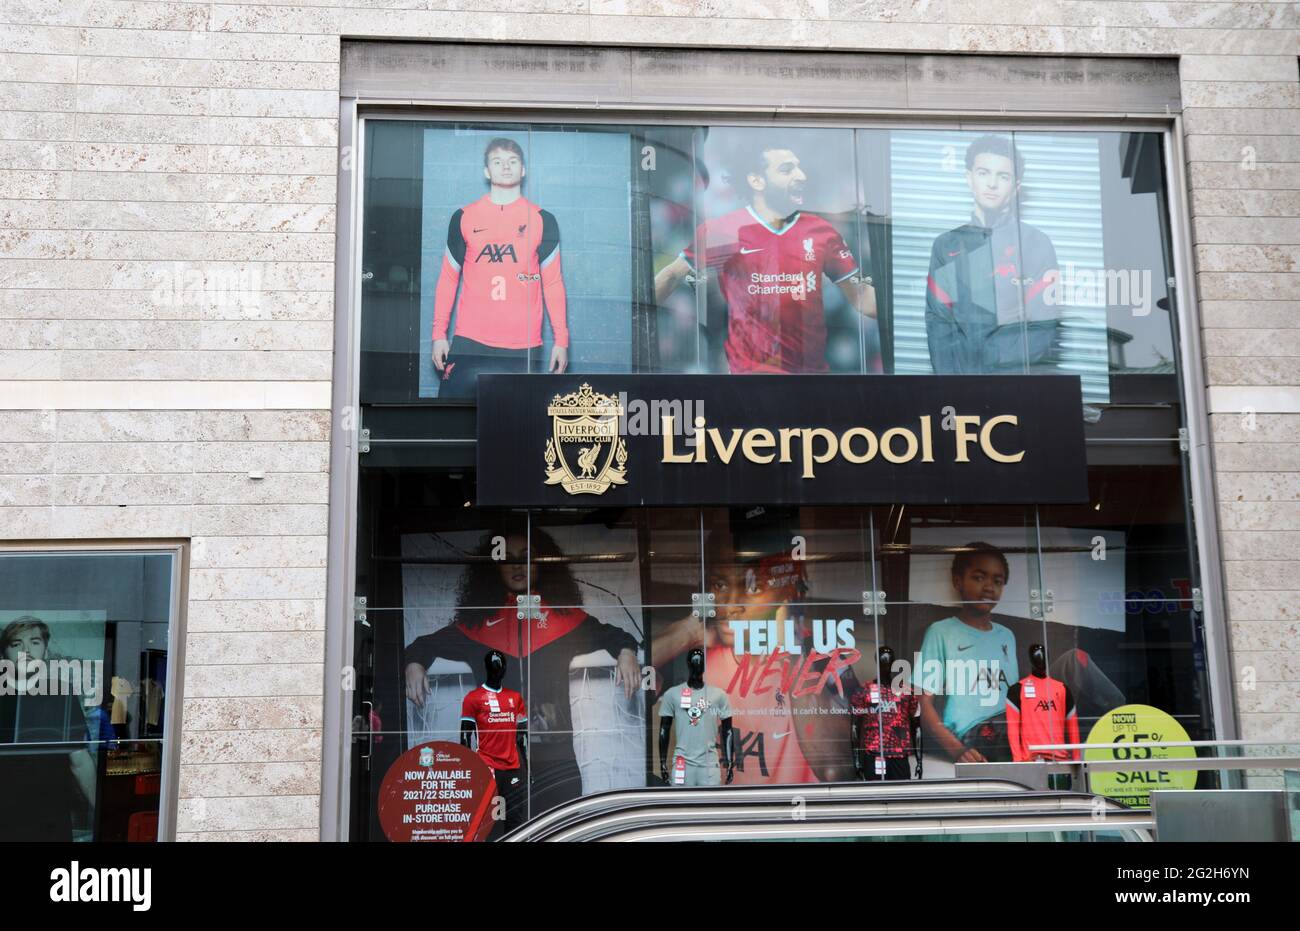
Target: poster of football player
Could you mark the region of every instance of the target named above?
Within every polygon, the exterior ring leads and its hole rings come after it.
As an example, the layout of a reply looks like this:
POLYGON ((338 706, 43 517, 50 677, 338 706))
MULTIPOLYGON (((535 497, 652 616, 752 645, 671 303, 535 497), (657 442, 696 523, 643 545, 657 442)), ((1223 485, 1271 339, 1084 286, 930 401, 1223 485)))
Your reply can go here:
POLYGON ((863 617, 861 597, 870 574, 863 550, 864 536, 855 509, 758 508, 708 511, 703 549, 707 605, 697 642, 677 635, 679 627, 689 633, 687 621, 653 627, 651 656, 660 679, 671 684, 681 678, 679 657, 698 642, 705 647, 705 684, 725 691, 732 714, 736 763, 733 781, 737 785, 794 784, 854 779, 848 701, 861 684, 874 676, 875 629, 871 619, 863 617))
POLYGON ((1102 276, 1108 264, 1125 264, 1126 252, 1106 222, 1126 201, 1124 193, 1103 186, 1109 150, 1099 137, 1087 134, 1007 133, 920 130, 891 132, 889 140, 892 264, 891 330, 896 374, 1073 374, 1081 377, 1085 403, 1107 403, 1112 338, 1125 342, 1132 336, 1112 331, 1128 314, 1109 320, 1106 294, 1061 286, 1076 275, 1102 276))
POLYGON ((541 373, 626 371, 630 368, 632 255, 629 189, 633 156, 630 133, 615 127, 534 129, 430 124, 423 133, 423 156, 419 397, 473 401, 479 372, 541 373))
POLYGON ((698 370, 734 373, 855 373, 879 371, 877 312, 869 259, 861 245, 853 134, 846 130, 713 127, 697 131, 695 138, 695 209, 692 217, 657 218, 653 234, 656 263, 654 298, 669 315, 693 306, 700 333, 698 370))
POLYGON ((598 537, 587 525, 528 529, 508 525, 402 535, 403 646, 402 667, 406 717, 405 750, 433 740, 458 741, 466 696, 483 684, 485 654, 496 649, 506 658, 503 687, 521 695, 527 707, 528 802, 533 815, 586 793, 645 785, 645 699, 641 669, 644 656, 635 532, 616 529, 598 537), (633 558, 616 562, 598 558, 609 551, 630 552, 633 558))
POLYGON ((1024 527, 948 527, 931 525, 911 528, 905 601, 889 620, 901 647, 896 677, 907 682, 919 696, 925 749, 924 773, 928 777, 952 776, 956 762, 1012 762, 1008 733, 1007 693, 1032 671, 1031 647, 1042 647, 1045 679, 1062 685, 1085 733, 1097 713, 1124 703, 1124 611, 1108 611, 1098 593, 1125 591, 1126 537, 1122 531, 1056 527, 1038 527, 1032 541, 1024 527))

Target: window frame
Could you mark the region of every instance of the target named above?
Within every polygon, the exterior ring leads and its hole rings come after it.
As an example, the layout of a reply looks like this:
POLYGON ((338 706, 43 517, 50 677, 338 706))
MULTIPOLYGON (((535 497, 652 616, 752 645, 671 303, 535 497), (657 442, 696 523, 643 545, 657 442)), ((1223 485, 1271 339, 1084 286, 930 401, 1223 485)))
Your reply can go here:
POLYGON ((187 616, 190 541, 132 540, 52 542, 41 543, 0 541, 0 556, 36 556, 171 555, 171 563, 167 649, 168 667, 165 686, 166 708, 164 712, 159 795, 157 842, 175 842, 177 832, 179 793, 180 744, 182 733, 184 647, 187 616))
MULTIPOLYGON (((366 122, 372 120, 619 125, 753 124, 811 128, 980 130, 986 132, 1145 132, 1160 133, 1172 259, 1173 323, 1179 391, 1184 418, 1177 442, 1186 459, 1195 564, 1199 568, 1210 710, 1219 740, 1239 736, 1228 646, 1226 612, 1210 446, 1210 432, 1192 249, 1189 183, 1186 171, 1182 114, 1167 108, 1165 114, 1045 112, 926 111, 922 114, 868 109, 822 113, 805 110, 721 111, 684 101, 658 104, 653 112, 641 107, 603 107, 595 100, 584 106, 441 105, 418 102, 417 75, 411 75, 412 95, 404 99, 343 96, 340 101, 339 144, 345 155, 339 173, 335 301, 334 422, 344 427, 333 432, 329 548, 330 581, 327 602, 326 668, 343 668, 352 662, 354 642, 357 500, 360 452, 368 450, 368 438, 360 421, 361 256, 366 122)), ((321 839, 347 841, 351 795, 351 694, 342 690, 325 696, 321 839)))

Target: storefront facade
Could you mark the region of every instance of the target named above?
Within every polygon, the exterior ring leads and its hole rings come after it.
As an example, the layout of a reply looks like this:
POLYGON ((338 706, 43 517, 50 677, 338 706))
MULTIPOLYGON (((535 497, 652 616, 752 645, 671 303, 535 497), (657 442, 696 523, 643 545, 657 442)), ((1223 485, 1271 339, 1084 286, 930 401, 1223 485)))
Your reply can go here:
MULTIPOLYGON (((124 715, 158 744, 155 835, 188 839, 410 839, 390 776, 431 741, 459 742, 464 697, 481 685, 483 654, 498 649, 528 714, 530 764, 518 793, 526 814, 592 791, 675 780, 676 745, 661 750, 662 695, 687 680, 690 650, 703 649, 705 689, 723 692, 733 715, 732 779, 740 785, 892 777, 885 706, 871 690, 879 648, 889 646, 925 723, 907 775, 941 778, 959 761, 1012 759, 1018 746, 1005 701, 1042 660, 1084 738, 1163 732, 1193 739, 1297 739, 1290 556, 1295 408, 1292 241, 1295 59, 1268 44, 1297 34, 1281 5, 1222 4, 1251 27, 1225 28, 1210 50, 1209 28, 1114 26, 1101 48, 1086 28, 1020 27, 1024 48, 999 28, 809 18, 733 20, 548 13, 484 16, 483 34, 449 36, 412 13, 241 7, 215 22, 132 32, 144 57, 185 61, 200 84, 193 34, 211 34, 232 58, 219 79, 277 90, 217 89, 168 130, 144 117, 100 117, 100 133, 155 133, 137 148, 158 170, 138 175, 105 144, 63 220, 30 206, 18 217, 32 229, 101 222, 95 185, 151 203, 119 238, 95 233, 86 253, 19 252, 5 306, 32 372, 9 381, 8 424, 51 463, 17 479, 5 564, 129 545, 127 556, 172 560, 145 573, 149 594, 115 615, 31 576, 13 618, 44 616, 63 657, 99 656, 90 625, 129 618, 169 647, 134 679, 119 656, 110 677, 167 683, 175 703, 124 715), (257 274, 229 295, 159 288, 160 266, 257 274), (35 332, 69 300, 60 288, 99 296, 103 312, 77 336, 35 332), (735 41, 684 49, 655 30, 707 23, 737 28, 735 41), (187 124, 204 133, 205 189, 179 177, 187 124), (205 203, 210 234, 184 233, 189 203, 205 203), (389 35, 420 42, 340 40, 338 35, 389 35), (74 275, 60 286, 43 260, 74 275)), ((71 47, 124 86, 147 77, 102 48, 119 24, 89 24, 71 47)), ((70 24, 12 26, 9 41, 58 41, 70 24)), ((89 89, 85 107, 160 107, 89 89)))
POLYGON ((420 786, 394 782, 432 741, 458 743, 465 697, 478 687, 489 650, 505 654, 504 683, 529 710, 527 786, 507 802, 531 815, 590 792, 729 774, 738 785, 953 775, 953 763, 1021 759, 1025 743, 1007 722, 1006 698, 1042 649, 1042 679, 1062 683, 1060 733, 1115 734, 1114 715, 1144 715, 1138 728, 1210 740, 1231 730, 1209 675, 1222 638, 1207 630, 1193 506, 1197 479, 1177 352, 1178 242, 1171 135, 1160 115, 1179 106, 1174 69, 1152 62, 994 59, 505 48, 486 61, 473 49, 355 44, 344 48, 345 90, 356 90, 357 183, 355 333, 356 395, 363 444, 357 460, 354 610, 365 614, 341 647, 362 673, 350 710, 349 837, 415 839, 449 828, 420 786), (661 747, 662 696, 687 679, 691 649, 704 650, 704 695, 732 710, 732 760, 676 772, 680 734, 661 747), (894 116, 984 79, 999 86, 1004 108, 1036 117, 894 116), (495 111, 372 108, 374 97, 420 98, 426 89, 495 111), (1042 86, 1087 85, 1070 103, 1090 116, 1043 115, 1042 86), (534 86, 554 88, 567 107, 537 114, 534 86), (778 116, 745 110, 751 95, 784 100, 778 116), (694 106, 701 86, 724 113, 701 120, 694 106), (1109 123, 1090 113, 1119 101, 1126 119, 1109 123), (454 373, 458 364, 479 375, 475 391, 454 373))

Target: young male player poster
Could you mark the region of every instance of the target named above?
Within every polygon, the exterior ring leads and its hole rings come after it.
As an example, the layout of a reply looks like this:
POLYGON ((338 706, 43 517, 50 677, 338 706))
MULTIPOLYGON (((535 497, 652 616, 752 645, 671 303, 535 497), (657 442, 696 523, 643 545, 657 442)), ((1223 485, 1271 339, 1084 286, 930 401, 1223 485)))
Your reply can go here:
POLYGON ((1009 561, 1000 549, 985 542, 971 542, 960 549, 951 563, 951 585, 959 601, 954 615, 931 624, 926 630, 913 673, 913 685, 920 694, 921 718, 929 746, 934 745, 953 762, 1003 762, 1011 760, 1006 733, 1005 703, 1010 684, 1019 680, 1016 640, 1010 628, 991 620, 1010 575, 1009 561))
POLYGON ((927 281, 925 322, 931 363, 936 374, 1020 373, 1034 366, 1050 363, 1061 310, 1046 302, 1049 287, 1059 274, 1055 249, 1047 234, 1019 220, 1018 202, 1025 165, 1009 136, 985 135, 974 140, 965 151, 966 178, 973 200, 971 221, 936 237, 932 247, 927 281))
POLYGON ((483 174, 490 188, 482 197, 452 214, 434 302, 432 362, 441 379, 439 398, 473 398, 478 372, 528 372, 530 351, 541 347, 543 308, 550 321, 555 340, 547 369, 560 374, 567 368, 569 339, 565 289, 561 268, 559 226, 554 216, 521 195, 527 168, 522 147, 511 138, 491 138, 485 149, 483 174), (454 337, 450 334, 453 308, 456 312, 454 337))

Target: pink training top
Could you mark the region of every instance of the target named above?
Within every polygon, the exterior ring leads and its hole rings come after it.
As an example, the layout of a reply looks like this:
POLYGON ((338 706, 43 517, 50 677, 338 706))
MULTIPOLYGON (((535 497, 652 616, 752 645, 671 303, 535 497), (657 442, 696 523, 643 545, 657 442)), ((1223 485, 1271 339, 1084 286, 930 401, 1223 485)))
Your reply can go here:
POLYGON ((569 340, 566 313, 566 295, 561 272, 558 225, 553 215, 521 197, 509 204, 497 205, 486 195, 451 215, 446 249, 436 290, 432 334, 434 340, 447 339, 453 306, 457 306, 456 334, 496 348, 523 349, 541 346, 543 306, 550 320, 556 345, 568 348, 569 340))

